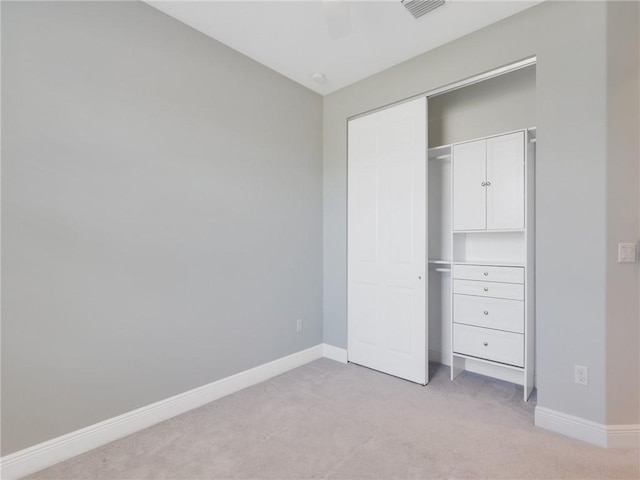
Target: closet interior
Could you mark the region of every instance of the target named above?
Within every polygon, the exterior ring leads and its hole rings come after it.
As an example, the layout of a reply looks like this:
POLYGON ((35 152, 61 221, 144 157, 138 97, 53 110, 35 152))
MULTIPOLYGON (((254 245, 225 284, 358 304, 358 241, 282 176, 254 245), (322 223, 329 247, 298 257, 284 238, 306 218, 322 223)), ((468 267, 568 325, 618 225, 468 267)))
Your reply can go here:
POLYGON ((429 359, 450 366, 452 380, 465 369, 523 385, 525 401, 534 387, 535 317, 534 267, 535 239, 534 188, 535 144, 535 65, 509 73, 440 95, 428 98, 428 238, 427 243, 429 263, 428 296, 429 359))

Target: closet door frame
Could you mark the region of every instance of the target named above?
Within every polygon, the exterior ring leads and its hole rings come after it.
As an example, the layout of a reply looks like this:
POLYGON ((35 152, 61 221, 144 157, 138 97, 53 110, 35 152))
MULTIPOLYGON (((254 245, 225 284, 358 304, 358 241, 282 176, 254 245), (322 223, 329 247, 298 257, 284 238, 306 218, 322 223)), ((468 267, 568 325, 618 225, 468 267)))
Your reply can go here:
MULTIPOLYGON (((347 140, 348 138, 348 126, 349 122, 363 116, 388 108, 393 105, 397 105, 420 98, 425 98, 426 103, 430 97, 435 96, 461 88, 512 72, 529 66, 536 65, 537 61, 536 55, 528 58, 446 85, 421 93, 394 103, 390 105, 381 106, 352 116, 347 118, 347 140)), ((349 343, 349 327, 350 321, 348 311, 348 284, 349 280, 348 269, 349 257, 347 248, 347 352, 347 361, 351 361, 349 343)), ((425 278, 428 278, 427 272, 428 270, 428 249, 425 243, 425 278)), ((425 346, 425 362, 428 369, 428 340, 425 346)), ((428 139, 425 149, 425 163, 428 163, 428 139)), ((531 351, 526 355, 528 360, 533 360, 535 353, 531 351)), ((428 237, 427 226, 428 222, 425 216, 425 242, 428 237)), ((529 388, 533 387, 533 373, 531 370, 531 378, 529 381, 529 388)), ((425 316, 425 330, 428 334, 428 318, 425 316)), ((427 287, 425 281, 425 299, 428 299, 427 287)), ((457 370, 456 365, 452 364, 452 377, 453 375, 453 370, 457 370)), ((428 315, 428 309, 425 304, 425 315, 428 315)), ((425 201, 429 193, 425 192, 425 201)), ((425 118, 427 114, 427 110, 425 107, 425 118)), ((428 213, 428 206, 424 209, 428 213)), ((529 320, 533 324, 533 317, 529 320)), ((428 373, 425 382, 425 384, 428 380, 428 373)), ((347 219, 348 217, 348 205, 347 207, 347 219)), ((347 179, 348 177, 348 166, 347 168, 347 179)), ((428 186, 427 180, 425 179, 426 185, 428 186)), ((529 330, 535 327, 528 327, 529 330)))

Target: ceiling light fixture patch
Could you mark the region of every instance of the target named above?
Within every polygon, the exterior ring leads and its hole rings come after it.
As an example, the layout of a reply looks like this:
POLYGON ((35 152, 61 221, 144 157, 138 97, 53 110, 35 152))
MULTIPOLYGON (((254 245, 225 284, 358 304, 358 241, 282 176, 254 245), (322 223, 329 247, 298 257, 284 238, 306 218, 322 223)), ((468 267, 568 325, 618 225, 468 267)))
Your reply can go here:
POLYGON ((320 84, 324 84, 328 81, 327 80, 326 76, 322 73, 320 72, 316 72, 311 75, 312 80, 317 83, 320 84))
POLYGON ((445 0, 401 0, 401 2, 406 9, 417 19, 421 17, 427 13, 445 4, 445 0))

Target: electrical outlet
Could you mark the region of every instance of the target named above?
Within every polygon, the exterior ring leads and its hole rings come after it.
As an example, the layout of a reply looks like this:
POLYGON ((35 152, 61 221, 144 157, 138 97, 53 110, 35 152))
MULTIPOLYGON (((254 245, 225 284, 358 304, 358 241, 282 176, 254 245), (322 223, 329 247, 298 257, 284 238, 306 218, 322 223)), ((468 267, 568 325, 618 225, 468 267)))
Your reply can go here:
POLYGON ((574 379, 575 383, 583 385, 588 385, 588 370, 587 366, 575 365, 574 375, 574 379))
POLYGON ((296 330, 297 332, 301 332, 303 329, 303 320, 301 319, 297 319, 296 324, 296 330))
POLYGON ((618 243, 618 263, 635 263, 637 258, 636 247, 636 243, 618 243))

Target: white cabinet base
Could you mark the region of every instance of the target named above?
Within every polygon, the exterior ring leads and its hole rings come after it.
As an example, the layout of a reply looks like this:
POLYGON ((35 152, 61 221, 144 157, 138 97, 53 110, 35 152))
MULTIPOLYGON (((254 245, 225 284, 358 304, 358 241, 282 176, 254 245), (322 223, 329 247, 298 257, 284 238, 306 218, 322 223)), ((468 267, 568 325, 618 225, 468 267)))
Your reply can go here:
POLYGON ((525 402, 529 397, 534 385, 535 284, 534 233, 534 144, 529 142, 529 131, 523 130, 451 145, 452 174, 451 283, 451 373, 452 380, 461 372, 481 365, 494 371, 488 374, 502 379, 515 378, 523 386, 525 402))

